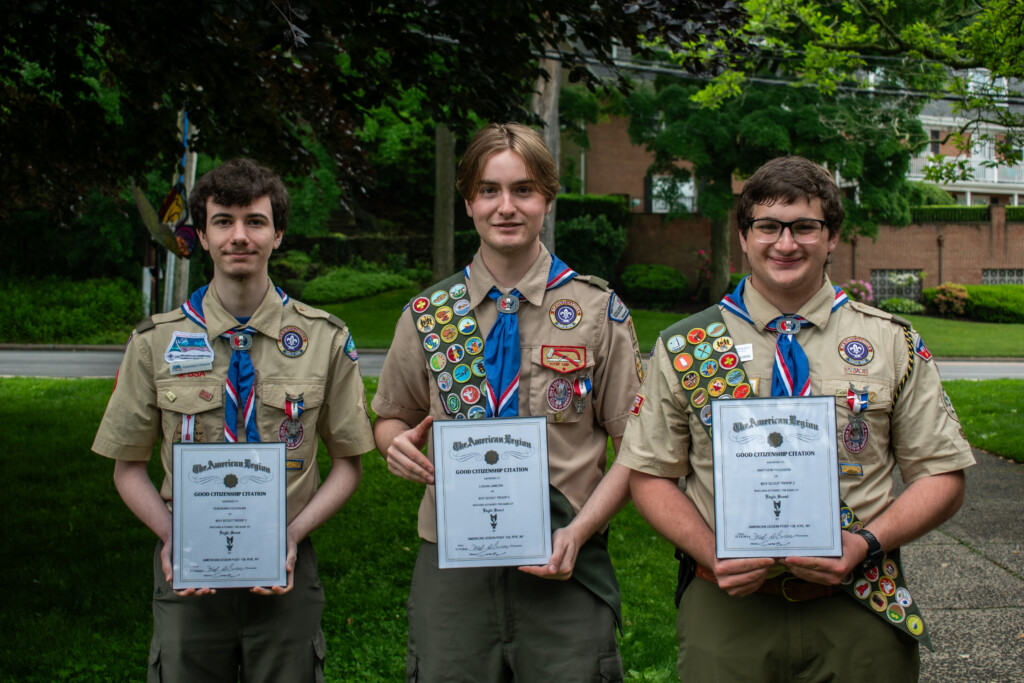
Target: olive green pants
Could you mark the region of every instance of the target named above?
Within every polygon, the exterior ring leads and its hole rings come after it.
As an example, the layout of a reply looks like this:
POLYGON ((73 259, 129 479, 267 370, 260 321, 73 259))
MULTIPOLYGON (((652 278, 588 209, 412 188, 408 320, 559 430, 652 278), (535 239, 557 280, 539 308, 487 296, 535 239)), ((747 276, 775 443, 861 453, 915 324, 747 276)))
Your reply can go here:
POLYGON ((432 683, 441 681, 485 683, 514 680, 518 683, 562 683, 623 680, 623 670, 615 638, 615 618, 611 608, 575 580, 561 581, 543 579, 524 573, 514 567, 438 569, 436 543, 422 542, 416 563, 408 602, 409 634, 406 680, 432 683))
POLYGON ((889 683, 918 680, 920 667, 918 645, 914 639, 889 625, 845 594, 799 602, 790 602, 781 596, 757 594, 739 598, 731 597, 712 583, 699 578, 693 580, 683 595, 677 618, 677 630, 679 642, 678 669, 680 680, 690 682, 769 682, 788 683, 885 681, 889 683))
POLYGON ((292 590, 282 595, 264 596, 253 594, 247 588, 220 589, 212 595, 182 597, 175 594, 164 579, 160 562, 162 544, 158 542, 154 558, 154 586, 153 603, 154 629, 149 662, 149 683, 229 683, 240 680, 244 683, 323 682, 325 639, 319 625, 325 596, 317 572, 315 550, 307 538, 298 547, 292 590))

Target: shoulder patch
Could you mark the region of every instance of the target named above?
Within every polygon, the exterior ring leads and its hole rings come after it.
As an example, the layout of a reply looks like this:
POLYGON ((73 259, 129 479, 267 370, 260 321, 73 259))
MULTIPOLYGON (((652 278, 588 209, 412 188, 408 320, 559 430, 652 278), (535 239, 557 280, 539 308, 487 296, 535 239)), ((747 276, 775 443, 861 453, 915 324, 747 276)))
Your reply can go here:
POLYGON ((616 322, 622 323, 629 317, 630 313, 629 309, 613 290, 610 298, 608 308, 608 318, 616 322))

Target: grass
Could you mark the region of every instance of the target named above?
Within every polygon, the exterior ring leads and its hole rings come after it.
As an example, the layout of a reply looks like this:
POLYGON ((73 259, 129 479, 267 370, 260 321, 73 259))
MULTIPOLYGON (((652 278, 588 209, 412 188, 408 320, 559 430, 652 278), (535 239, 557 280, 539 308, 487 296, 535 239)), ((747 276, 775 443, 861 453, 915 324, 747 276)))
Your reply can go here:
POLYGON ((940 318, 916 315, 906 316, 921 335, 933 355, 940 357, 1008 357, 1017 358, 1024 357, 1024 324, 1002 324, 940 318))
POLYGON ((956 410, 969 441, 974 447, 1024 463, 1024 442, 1020 438, 1021 429, 1024 424, 1024 380, 999 379, 982 381, 972 380, 953 380, 942 383, 956 410))
POLYGON ((386 349, 390 347, 396 324, 405 306, 414 295, 420 292, 422 288, 402 288, 363 298, 341 303, 319 306, 347 322, 359 349, 386 349))

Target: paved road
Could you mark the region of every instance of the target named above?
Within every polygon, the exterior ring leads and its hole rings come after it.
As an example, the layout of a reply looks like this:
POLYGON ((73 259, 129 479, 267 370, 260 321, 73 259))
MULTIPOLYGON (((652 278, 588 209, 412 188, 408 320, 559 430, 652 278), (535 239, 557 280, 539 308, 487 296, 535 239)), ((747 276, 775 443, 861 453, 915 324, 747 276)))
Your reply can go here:
MULTIPOLYGON (((69 377, 114 377, 123 352, 120 348, 104 347, 89 349, 56 348, 0 348, 0 376, 69 377)), ((992 379, 1001 378, 1024 379, 1024 361, 960 360, 936 359, 943 379, 992 379)), ((361 350, 359 362, 363 376, 379 376, 385 352, 377 350, 361 350)))

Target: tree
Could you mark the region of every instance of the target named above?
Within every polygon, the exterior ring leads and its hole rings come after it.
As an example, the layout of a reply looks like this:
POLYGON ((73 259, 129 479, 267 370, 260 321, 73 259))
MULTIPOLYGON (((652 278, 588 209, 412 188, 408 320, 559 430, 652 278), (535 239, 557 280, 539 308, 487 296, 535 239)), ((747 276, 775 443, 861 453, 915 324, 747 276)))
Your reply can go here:
POLYGON ((420 116, 448 125, 456 134, 465 133, 472 111, 486 118, 529 120, 524 94, 542 73, 536 56, 554 53, 572 80, 598 87, 597 67, 613 68, 610 50, 614 41, 644 54, 648 39, 675 46, 716 34, 738 51, 744 46, 731 32, 743 19, 737 3, 718 0, 631 0, 521 0, 491 5, 463 0, 409 0, 314 3, 304 0, 273 0, 190 2, 103 0, 85 8, 52 0, 12 0, 1 17, 0 85, 5 93, 0 122, 7 133, 0 144, 3 208, 30 205, 77 209, 88 187, 113 191, 154 165, 170 168, 178 155, 176 112, 185 108, 200 132, 194 148, 201 154, 222 157, 249 155, 288 173, 306 173, 317 164, 302 141, 309 134, 327 149, 343 176, 358 187, 372 181, 355 134, 369 112, 406 90, 423 92, 420 116))

